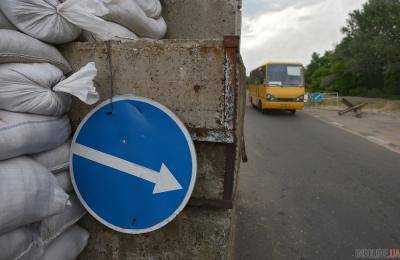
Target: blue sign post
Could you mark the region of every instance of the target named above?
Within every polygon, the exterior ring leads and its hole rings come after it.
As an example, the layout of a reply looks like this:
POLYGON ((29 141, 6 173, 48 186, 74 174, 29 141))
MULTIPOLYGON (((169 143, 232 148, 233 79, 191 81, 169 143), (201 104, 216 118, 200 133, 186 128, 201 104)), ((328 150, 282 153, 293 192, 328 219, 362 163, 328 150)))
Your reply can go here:
POLYGON ((186 205, 192 193, 196 179, 197 165, 196 153, 191 137, 183 124, 172 112, 162 105, 149 99, 130 96, 120 96, 104 102, 87 115, 78 128, 74 136, 71 148, 70 168, 72 181, 76 192, 81 202, 91 215, 106 226, 120 232, 132 234, 138 234, 150 232, 165 226, 179 214, 186 205))

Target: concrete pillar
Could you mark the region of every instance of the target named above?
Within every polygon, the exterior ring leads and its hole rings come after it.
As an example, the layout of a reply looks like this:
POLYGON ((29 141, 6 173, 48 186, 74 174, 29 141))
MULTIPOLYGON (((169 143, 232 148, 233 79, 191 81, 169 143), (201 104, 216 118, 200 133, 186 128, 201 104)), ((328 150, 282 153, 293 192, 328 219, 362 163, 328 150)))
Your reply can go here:
MULTIPOLYGON (((229 259, 232 253, 234 218, 233 200, 242 148, 244 87, 241 80, 244 74, 239 60, 236 60, 237 52, 235 41, 213 40, 168 40, 158 41, 140 40, 135 42, 121 43, 111 43, 111 53, 107 53, 106 43, 72 43, 59 47, 75 71, 88 62, 95 61, 98 71, 96 81, 102 100, 109 98, 112 92, 116 95, 133 94, 150 98, 162 103, 176 113, 187 127, 195 143, 198 160, 198 176, 194 192, 187 208, 173 221, 161 230, 143 235, 126 235, 115 232, 103 226, 88 215, 80 224, 92 233, 89 243, 80 259, 229 259), (113 75, 114 89, 110 89, 110 75, 113 75), (109 70, 109 56, 113 65, 113 74, 109 70)), ((84 116, 89 112, 90 108, 75 99, 69 116, 75 128, 84 116)))
MULTIPOLYGON (((172 222, 160 230, 145 235, 128 235, 115 232, 103 226, 90 216, 85 217, 80 224, 90 232, 91 236, 88 246, 79 259, 232 259, 235 218, 233 201, 242 151, 243 122, 244 114, 244 70, 238 52, 238 44, 235 38, 223 39, 229 35, 240 35, 241 19, 241 0, 162 0, 164 17, 168 25, 167 40, 157 41, 141 40, 129 43, 112 43, 109 56, 105 43, 72 43, 59 47, 76 71, 91 60, 95 62, 99 72, 96 81, 103 100, 109 98, 111 94, 132 94, 151 98, 167 106, 183 121, 189 130, 195 143, 198 160, 198 176, 193 196, 185 210, 172 222), (108 65, 108 55, 113 65, 114 89, 110 90, 110 73, 108 65)), ((74 128, 91 109, 75 99, 70 117, 74 128)))

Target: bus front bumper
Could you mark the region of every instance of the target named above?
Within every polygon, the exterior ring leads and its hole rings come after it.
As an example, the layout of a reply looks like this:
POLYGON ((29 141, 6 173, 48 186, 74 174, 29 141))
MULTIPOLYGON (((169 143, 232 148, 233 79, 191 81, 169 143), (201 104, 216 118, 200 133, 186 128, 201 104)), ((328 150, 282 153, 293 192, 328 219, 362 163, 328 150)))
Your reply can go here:
POLYGON ((300 110, 304 109, 304 102, 263 102, 262 107, 263 105, 263 109, 268 109, 285 110, 300 110))

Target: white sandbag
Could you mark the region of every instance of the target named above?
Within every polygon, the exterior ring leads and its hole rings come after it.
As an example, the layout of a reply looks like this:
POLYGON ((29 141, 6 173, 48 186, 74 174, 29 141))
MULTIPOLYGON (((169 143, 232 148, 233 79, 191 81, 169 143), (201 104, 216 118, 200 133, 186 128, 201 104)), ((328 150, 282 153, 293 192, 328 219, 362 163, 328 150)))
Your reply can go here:
POLYGON ((56 67, 48 63, 35 63, 31 64, 13 63, 0 65, 0 109, 16 112, 29 113, 51 116, 59 116, 64 114, 69 110, 71 102, 71 97, 67 94, 52 91, 52 87, 64 79, 64 75, 62 71, 56 67))
POLYGON ((26 258, 31 257, 34 250, 34 245, 36 238, 37 240, 37 235, 33 228, 28 226, 24 226, 26 227, 19 228, 15 230, 0 236, 0 260, 6 260, 13 259, 26 258))
POLYGON ((38 228, 38 234, 42 241, 46 244, 50 242, 56 238, 60 235, 67 229, 73 225, 77 222, 86 214, 86 210, 85 210, 76 196, 70 197, 71 206, 67 207, 61 214, 55 215, 45 219, 39 223, 38 228))
POLYGON ((16 112, 36 114, 50 116, 60 116, 69 111, 71 103, 71 94, 77 97, 82 101, 91 105, 98 101, 99 97, 94 86, 93 80, 97 74, 94 63, 90 63, 76 73, 65 79, 62 71, 56 67, 48 63, 35 63, 29 64, 12 63, 0 65, 0 109, 16 112))
POLYGON ((17 30, 17 29, 7 18, 0 10, 0 29, 4 29, 17 30))
POLYGON ((42 152, 57 148, 66 142, 70 135, 70 125, 68 117, 66 116, 60 118, 56 117, 49 117, 30 114, 17 113, 0 110, 0 160, 3 160, 27 154, 33 154, 42 152))
POLYGON ((64 144, 52 150, 32 155, 31 158, 42 165, 48 169, 53 173, 55 173, 63 171, 68 169, 69 163, 70 149, 71 145, 70 141, 69 141, 64 144))
POLYGON ((35 38, 48 43, 54 44, 58 44, 70 42, 77 38, 81 31, 79 27, 71 23, 58 13, 57 6, 61 3, 57 0, 0 0, 0 8, 10 21, 21 31, 35 38))
POLYGON ((136 2, 142 10, 143 10, 147 17, 158 19, 161 15, 162 8, 161 4, 159 0, 135 0, 136 2))
POLYGON ((108 41, 109 40, 134 40, 138 38, 137 35, 126 28, 116 23, 106 21, 99 17, 106 15, 109 11, 103 4, 101 1, 95 0, 68 0, 57 7, 58 13, 66 19, 81 28, 94 34, 96 40, 108 41))
POLYGON ((64 74, 68 74, 72 69, 69 64, 60 53, 57 49, 49 45, 42 42, 22 33, 17 31, 11 30, 0 29, 0 63, 49 63, 57 67, 62 70, 64 74))
POLYGON ((69 171, 70 144, 70 142, 68 142, 63 145, 53 150, 37 154, 31 156, 32 159, 44 166, 48 169, 53 173, 57 180, 58 185, 67 193, 71 193, 73 191, 73 187, 70 176, 69 171))
POLYGON ((28 157, 20 157, 0 162, 0 234, 4 234, 19 227, 42 220, 47 217, 60 213, 64 211, 69 202, 69 196, 57 185, 55 177, 43 166, 28 157))
POLYGON ((57 184, 67 193, 69 194, 73 192, 74 190, 71 180, 70 174, 69 170, 65 170, 54 174, 57 180, 57 184))
MULTIPOLYGON (((93 33, 86 31, 84 31, 79 39, 82 42, 102 42, 110 40, 99 35, 97 35, 93 33)), ((111 40, 122 42, 128 42, 133 40, 131 39, 125 39, 113 37, 111 40)))
POLYGON ((76 259, 83 250, 87 244, 89 236, 88 232, 77 225, 74 225, 50 244, 45 250, 42 260, 72 260, 76 259))
POLYGON ((140 37, 155 39, 160 39, 164 37, 166 33, 167 27, 165 22, 162 17, 155 19, 147 17, 143 10, 139 6, 136 2, 136 0, 99 0, 103 1, 104 5, 109 9, 109 13, 104 16, 105 19, 111 21, 116 22, 124 26, 129 29, 135 33, 140 37))

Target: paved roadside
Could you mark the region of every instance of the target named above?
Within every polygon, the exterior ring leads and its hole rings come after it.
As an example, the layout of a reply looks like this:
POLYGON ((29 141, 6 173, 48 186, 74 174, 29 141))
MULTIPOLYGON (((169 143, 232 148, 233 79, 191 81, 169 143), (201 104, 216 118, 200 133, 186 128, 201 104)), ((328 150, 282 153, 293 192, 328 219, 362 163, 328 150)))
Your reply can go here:
POLYGON ((355 249, 374 248, 399 248, 400 242, 400 177, 400 155, 392 152, 365 139, 337 128, 303 112, 293 117, 283 113, 266 115, 247 107, 245 131, 249 163, 243 165, 240 175, 236 237, 236 259, 354 259, 355 249))
POLYGON ((367 112, 363 114, 362 118, 357 118, 351 113, 341 116, 338 115, 337 111, 333 110, 309 108, 304 111, 321 120, 367 139, 368 140, 400 154, 400 113, 379 113, 367 112))

